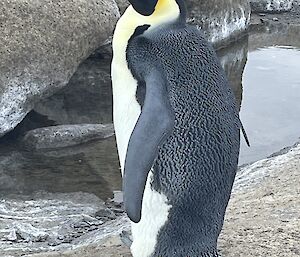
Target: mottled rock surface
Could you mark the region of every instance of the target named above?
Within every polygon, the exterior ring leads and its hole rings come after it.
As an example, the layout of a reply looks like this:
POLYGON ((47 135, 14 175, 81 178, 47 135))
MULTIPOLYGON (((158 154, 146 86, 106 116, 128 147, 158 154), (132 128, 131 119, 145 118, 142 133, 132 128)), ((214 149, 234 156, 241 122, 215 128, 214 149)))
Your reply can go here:
POLYGON ((293 8, 292 7, 294 0, 250 0, 250 2, 251 8, 253 12, 268 13, 276 13, 289 11, 293 8))
POLYGON ((242 169, 237 177, 235 184, 233 193, 229 205, 219 246, 224 256, 239 257, 267 256, 274 257, 282 256, 291 257, 296 257, 300 255, 300 190, 299 186, 300 170, 300 144, 297 144, 291 149, 284 150, 276 156, 271 158, 259 161, 242 169))
MULTIPOLYGON (((128 229, 128 220, 125 216, 120 208, 121 206, 112 202, 105 203, 95 196, 90 194, 80 192, 76 193, 61 194, 59 193, 53 194, 41 192, 29 197, 23 196, 11 196, 4 199, 0 200, 0 256, 26 256, 31 253, 36 253, 54 250, 64 252, 71 248, 81 247, 85 245, 93 246, 96 242, 102 246, 95 247, 98 249, 105 246, 114 245, 120 240, 118 235, 125 229, 128 229)), ((86 256, 81 250, 80 257, 86 256)), ((78 253, 80 250, 72 250, 78 253)), ((48 256, 56 256, 51 253, 48 256)), ((64 256, 73 256, 65 254, 64 256)), ((111 256, 109 255, 100 255, 103 256, 111 256)))
POLYGON ((0 136, 13 129, 34 106, 36 102, 52 94, 59 89, 65 86, 81 61, 87 57, 109 37, 119 16, 118 10, 114 1, 106 0, 77 1, 61 0, 53 1, 49 0, 19 1, 2 0, 0 4, 0 53, 1 57, 0 62, 0 136))
POLYGON ((210 0, 204 1, 192 0, 188 0, 187 4, 191 19, 189 23, 199 26, 205 33, 209 41, 210 41, 217 47, 225 44, 237 37, 240 37, 247 29, 249 25, 250 19, 250 6, 248 0, 210 0))
POLYGON ((124 13, 124 12, 128 6, 130 4, 128 0, 116 0, 116 2, 119 8, 121 14, 124 13))
POLYGON ((100 124, 79 124, 75 125, 61 125, 48 127, 38 128, 27 132, 22 141, 26 148, 35 149, 33 150, 50 149, 68 147, 84 143, 91 141, 96 140, 107 138, 114 134, 114 129, 112 124, 108 124, 104 125, 100 124))

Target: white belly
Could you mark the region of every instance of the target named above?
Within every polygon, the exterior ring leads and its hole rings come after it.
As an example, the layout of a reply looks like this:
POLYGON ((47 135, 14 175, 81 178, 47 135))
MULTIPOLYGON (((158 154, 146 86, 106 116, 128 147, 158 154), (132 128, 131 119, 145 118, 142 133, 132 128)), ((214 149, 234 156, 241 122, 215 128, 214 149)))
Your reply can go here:
POLYGON ((131 248, 131 250, 133 257, 150 257, 153 252, 154 252, 157 241, 157 237, 160 230, 165 223, 168 219, 169 209, 170 211, 171 206, 167 204, 167 197, 164 195, 152 190, 150 185, 152 177, 153 176, 152 171, 150 171, 148 177, 144 193, 142 208, 142 212, 141 221, 138 223, 132 223, 132 230, 133 242, 131 248))
MULTIPOLYGON (((126 57, 126 48, 128 39, 133 33, 136 26, 133 26, 132 30, 126 30, 123 26, 121 17, 116 28, 113 44, 113 50, 114 54, 112 64, 113 107, 113 117, 119 157, 122 175, 123 175, 126 155, 129 139, 141 112, 141 108, 136 99, 137 82, 133 77, 127 66, 126 57)), ((161 228, 167 220, 170 207, 167 203, 167 197, 151 189, 150 183, 153 173, 150 170, 145 189, 142 207, 142 213, 141 220, 138 224, 132 223, 133 244, 131 250, 134 257, 150 257, 154 250, 157 240, 157 236, 161 228)))
MULTIPOLYGON (((132 76, 126 65, 120 65, 120 62, 112 61, 113 102, 113 115, 118 151, 122 174, 123 175, 126 153, 129 140, 138 118, 141 112, 140 106, 136 100, 137 81, 132 76)), ((148 177, 145 189, 143 200, 141 221, 138 223, 132 223, 132 228, 133 242, 131 250, 134 257, 150 257, 154 250, 157 240, 157 236, 161 228, 167 220, 170 207, 167 203, 167 197, 151 189, 150 183, 152 178, 152 171, 150 171, 148 177)))
POLYGON ((122 174, 123 174, 124 166, 128 143, 132 132, 139 116, 141 112, 141 108, 136 99, 137 81, 133 77, 127 67, 126 61, 113 60, 112 65, 112 74, 113 96, 113 117, 118 151, 122 174))

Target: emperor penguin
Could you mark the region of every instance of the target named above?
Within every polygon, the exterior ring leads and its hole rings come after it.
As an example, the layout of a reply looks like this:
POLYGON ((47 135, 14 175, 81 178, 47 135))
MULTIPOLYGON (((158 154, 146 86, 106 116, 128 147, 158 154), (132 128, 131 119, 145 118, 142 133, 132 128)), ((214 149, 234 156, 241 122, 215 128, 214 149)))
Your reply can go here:
POLYGON ((117 23, 113 39, 112 82, 113 86, 113 115, 119 159, 123 178, 124 206, 128 216, 132 222, 132 233, 133 239, 131 250, 133 257, 217 257, 217 239, 222 228, 226 208, 229 200, 238 162, 240 138, 239 132, 241 127, 234 96, 214 50, 199 30, 186 24, 186 8, 183 0, 129 0, 131 4, 117 23))

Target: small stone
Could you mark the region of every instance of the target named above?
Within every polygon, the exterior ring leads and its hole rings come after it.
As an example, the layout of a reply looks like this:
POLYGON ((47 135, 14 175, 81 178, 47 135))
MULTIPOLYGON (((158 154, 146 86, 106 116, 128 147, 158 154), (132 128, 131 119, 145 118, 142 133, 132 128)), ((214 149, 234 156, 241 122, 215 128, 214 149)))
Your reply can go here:
POLYGON ((275 17, 271 20, 276 21, 280 20, 276 17, 275 17))
POLYGON ((123 192, 121 191, 115 191, 113 192, 114 194, 114 198, 112 200, 113 202, 119 204, 123 203, 123 192))
POLYGON ((76 223, 72 226, 76 229, 80 228, 84 228, 89 227, 89 224, 85 223, 87 222, 81 221, 76 223))
POLYGON ((57 240, 53 239, 49 239, 51 240, 48 240, 47 244, 49 245, 47 246, 57 246, 61 244, 61 242, 57 240))
POLYGON ((107 218, 111 220, 112 220, 116 219, 117 215, 116 217, 115 213, 108 209, 102 209, 100 210, 95 213, 95 217, 99 218, 97 219, 102 218, 107 218))
POLYGON ((14 242, 16 242, 18 239, 16 232, 17 231, 13 229, 6 238, 6 240, 14 242))

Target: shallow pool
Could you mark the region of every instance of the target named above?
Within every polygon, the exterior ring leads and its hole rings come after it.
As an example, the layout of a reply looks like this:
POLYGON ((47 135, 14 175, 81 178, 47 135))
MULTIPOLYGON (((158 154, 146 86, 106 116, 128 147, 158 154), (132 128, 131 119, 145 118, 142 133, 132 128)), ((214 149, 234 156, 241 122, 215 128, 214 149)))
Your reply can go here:
POLYGON ((261 48, 248 53, 248 60, 243 75, 243 94, 240 114, 252 145, 249 149, 246 145, 242 139, 241 146, 240 162, 241 164, 255 161, 266 157, 286 146, 294 144, 299 139, 300 133, 300 49, 293 47, 277 46, 275 47, 261 48))

